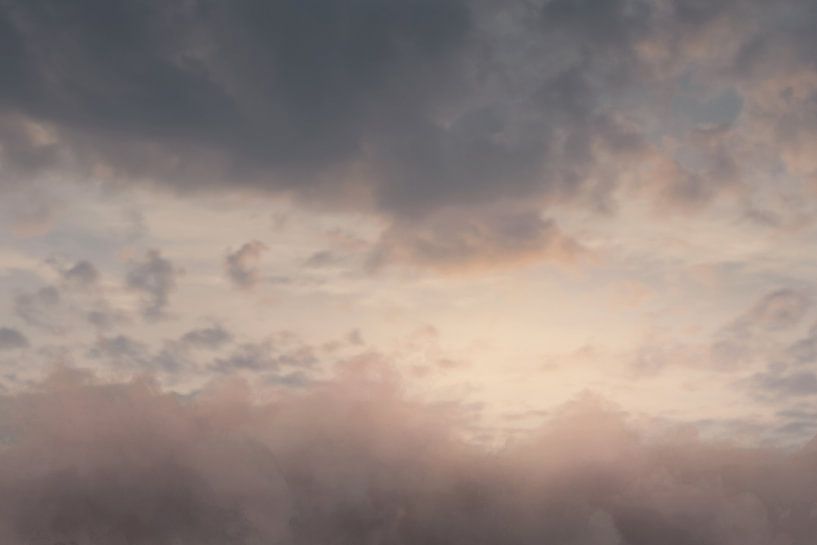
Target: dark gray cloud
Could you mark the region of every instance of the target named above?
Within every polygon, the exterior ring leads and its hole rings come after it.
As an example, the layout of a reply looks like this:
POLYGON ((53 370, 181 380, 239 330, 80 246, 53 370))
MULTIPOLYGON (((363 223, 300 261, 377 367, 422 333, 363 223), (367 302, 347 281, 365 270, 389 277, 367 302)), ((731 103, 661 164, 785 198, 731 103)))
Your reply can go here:
POLYGON ((260 241, 252 241, 246 243, 234 252, 229 252, 225 258, 225 269, 228 277, 235 286, 240 288, 247 289, 254 287, 260 279, 259 263, 262 255, 269 248, 260 241))
POLYGON ((168 259, 164 258, 158 250, 149 250, 142 259, 132 261, 126 276, 126 286, 142 295, 142 314, 147 319, 154 319, 164 316, 171 293, 176 289, 176 279, 179 272, 168 259))
POLYGON ((46 260, 54 269, 58 275, 58 281, 35 290, 21 293, 14 297, 14 310, 18 317, 30 325, 55 334, 63 334, 79 325, 76 317, 82 317, 84 321, 101 330, 108 330, 128 320, 127 313, 112 306, 100 282, 100 273, 91 262, 84 260, 66 263, 54 258, 46 260))
POLYGON ((149 344, 127 335, 118 335, 109 337, 100 337, 87 351, 87 356, 93 361, 100 362, 120 375, 148 373, 160 374, 166 378, 177 376, 184 372, 189 372, 196 369, 195 361, 188 349, 189 345, 183 342, 175 340, 166 340, 159 346, 155 348, 149 344))
POLYGON ((82 287, 89 287, 95 285, 99 279, 99 273, 95 266, 88 261, 83 260, 76 263, 65 270, 61 271, 64 281, 70 284, 82 287))
POLYGON ((465 272, 500 266, 514 265, 543 259, 559 263, 570 263, 578 260, 587 252, 580 244, 562 232, 555 223, 544 218, 535 210, 510 210, 486 209, 478 211, 450 209, 425 219, 422 224, 397 222, 385 233, 371 254, 369 264, 374 268, 395 264, 422 267, 443 272, 465 272))
MULTIPOLYGON (((134 374, 153 373, 165 380, 174 381, 192 377, 207 377, 233 375, 243 375, 249 380, 256 379, 270 383, 303 386, 323 371, 321 357, 333 356, 333 360, 342 357, 343 353, 335 353, 328 347, 340 343, 336 341, 313 346, 288 331, 279 331, 259 340, 237 342, 235 336, 220 325, 189 330, 177 337, 166 338, 156 343, 146 342, 132 335, 120 334, 98 337, 84 352, 90 364, 101 364, 117 376, 130 376, 134 374)), ((358 348, 356 344, 350 344, 347 348, 358 348)))
POLYGON ((118 335, 113 337, 103 337, 97 340, 87 353, 90 358, 109 362, 113 367, 123 369, 138 369, 147 371, 152 367, 151 362, 152 358, 149 345, 125 335, 118 335))
POLYGON ((99 337, 87 351, 87 355, 90 359, 105 363, 109 368, 127 373, 132 372, 162 373, 166 376, 197 369, 197 356, 201 355, 201 351, 217 351, 233 343, 233 335, 219 324, 190 330, 176 338, 164 339, 157 347, 124 334, 99 337))
POLYGON ((211 366, 214 371, 228 373, 239 371, 273 371, 277 369, 277 364, 275 360, 273 344, 269 342, 260 342, 256 343, 243 343, 239 346, 227 356, 216 358, 211 366))
MULTIPOLYGON (((364 179, 376 204, 392 212, 418 212, 447 203, 468 204, 501 196, 572 196, 588 186, 604 192, 612 180, 591 181, 605 157, 644 151, 643 130, 635 122, 637 110, 618 99, 622 91, 642 87, 646 99, 665 83, 649 53, 677 49, 677 63, 690 62, 680 44, 697 40, 726 13, 751 17, 727 1, 714 8, 690 9, 686 2, 648 0, 507 2, 451 0, 322 1, 306 6, 294 0, 223 3, 205 0, 164 2, 93 1, 69 6, 57 1, 29 2, 6 0, 0 13, 5 84, 0 97, 5 129, 4 166, 20 169, 48 168, 61 161, 135 177, 148 177, 185 189, 219 185, 300 190, 301 194, 339 196, 338 188, 364 179)), ((607 164, 608 178, 615 178, 614 168, 607 164)))
POLYGON ((422 405, 400 396, 398 384, 355 374, 296 393, 282 392, 273 405, 255 404, 244 386, 231 382, 213 384, 192 397, 179 398, 144 380, 125 384, 105 384, 65 369, 31 391, 1 398, 4 447, 0 452, 0 538, 10 545, 70 542, 86 545, 317 543, 402 545, 412 543, 558 543, 568 545, 767 545, 771 543, 809 545, 817 528, 812 513, 817 497, 812 468, 817 454, 812 444, 792 450, 739 448, 686 436, 649 441, 632 430, 622 412, 589 397, 559 409, 533 434, 499 451, 489 451, 461 439, 465 420, 456 405, 422 405), (65 426, 67 414, 77 425, 65 426))
POLYGON ((0 327, 0 351, 21 349, 29 346, 29 342, 26 336, 17 330, 12 328, 4 327, 0 327))
POLYGON ((816 87, 809 77, 815 62, 810 31, 817 17, 807 0, 690 2, 678 0, 613 0, 601 3, 582 0, 362 0, 353 2, 280 0, 239 2, 94 0, 70 6, 56 0, 5 0, 0 7, 3 84, 0 88, 0 157, 3 179, 17 180, 52 171, 120 181, 149 180, 182 193, 211 189, 283 191, 310 202, 378 211, 403 230, 453 207, 478 215, 487 206, 587 206, 595 210, 614 210, 617 200, 643 194, 660 206, 682 210, 697 208, 723 195, 737 196, 756 215, 772 217, 778 212, 753 197, 745 173, 776 175, 781 171, 802 180, 817 179, 809 153, 817 139, 817 109, 811 99, 816 87))
POLYGON ((326 168, 358 159, 371 139, 411 120, 428 118, 444 90, 457 50, 462 47, 472 26, 469 5, 461 0, 394 2, 322 2, 308 7, 290 0, 228 4, 206 1, 192 2, 94 2, 73 6, 51 1, 35 6, 22 2, 3 2, 2 19, 5 50, 3 71, 8 80, 0 98, 8 111, 55 126, 60 134, 59 142, 41 146, 21 120, 9 129, 20 150, 11 149, 15 164, 50 166, 62 145, 80 159, 100 160, 121 171, 193 185, 233 180, 246 185, 281 186, 316 178, 326 168))
POLYGON ((791 371, 784 367, 771 365, 768 370, 754 375, 747 382, 757 395, 766 400, 787 400, 804 396, 812 396, 817 394, 817 374, 810 371, 791 371))
POLYGON ((198 348, 212 349, 216 349, 232 341, 233 335, 221 325, 216 325, 194 329, 187 332, 180 337, 180 342, 186 345, 198 348))
POLYGON ((320 362, 316 348, 299 342, 288 346, 284 346, 272 339, 259 342, 247 342, 239 345, 226 356, 214 358, 209 370, 219 373, 232 373, 246 371, 257 373, 267 374, 272 377, 279 377, 288 373, 297 372, 302 374, 304 370, 313 370, 320 362))
POLYGON ((18 294, 14 299, 14 309, 16 314, 23 320, 30 325, 47 329, 56 332, 61 331, 63 326, 57 321, 56 313, 61 301, 60 291, 55 286, 46 286, 34 292, 18 294))
POLYGON ((338 263, 342 259, 330 250, 322 250, 314 253, 305 261, 305 266, 312 268, 322 268, 329 267, 338 263))

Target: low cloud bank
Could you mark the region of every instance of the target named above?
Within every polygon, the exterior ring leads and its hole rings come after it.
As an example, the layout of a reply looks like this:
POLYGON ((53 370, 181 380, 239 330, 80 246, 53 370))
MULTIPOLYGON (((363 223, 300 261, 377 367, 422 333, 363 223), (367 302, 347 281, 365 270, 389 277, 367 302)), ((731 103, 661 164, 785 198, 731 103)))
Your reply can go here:
POLYGON ((283 392, 274 400, 259 404, 241 382, 222 381, 189 398, 166 392, 150 380, 105 385, 79 372, 63 370, 26 392, 0 398, 0 542, 11 545, 76 545, 379 544, 514 544, 551 543, 563 545, 810 545, 817 533, 817 452, 810 444, 796 451, 735 447, 707 442, 691 434, 649 440, 631 429, 625 415, 599 401, 587 398, 567 405, 526 440, 500 450, 488 450, 462 439, 469 422, 456 408, 424 405, 407 399, 397 382, 354 374, 299 392, 283 392))

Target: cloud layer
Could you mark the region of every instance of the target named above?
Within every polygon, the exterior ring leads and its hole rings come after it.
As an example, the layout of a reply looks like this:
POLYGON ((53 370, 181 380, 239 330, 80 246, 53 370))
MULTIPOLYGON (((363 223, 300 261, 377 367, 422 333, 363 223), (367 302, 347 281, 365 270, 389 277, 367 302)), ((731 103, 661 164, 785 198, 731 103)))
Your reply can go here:
POLYGON ((244 0, 235 3, 206 0, 0 0, 0 201, 7 229, 0 236, 0 293, 8 308, 0 317, 0 543, 12 545, 525 544, 596 545, 811 545, 817 532, 816 446, 802 443, 817 423, 817 330, 813 288, 817 123, 817 11, 808 0, 244 0), (703 432, 753 444, 744 448, 639 421, 591 394, 553 408, 588 385, 662 421, 698 424, 703 432), (51 362, 87 366, 100 376, 64 368, 42 380, 51 362), (592 262, 580 272, 518 265, 592 262))
POLYGON ((656 543, 684 545, 807 545, 814 535, 817 500, 812 474, 817 454, 810 445, 796 451, 745 449, 702 441, 690 432, 649 439, 636 432, 623 414, 593 396, 581 398, 560 409, 544 427, 525 440, 494 452, 462 440, 471 420, 457 407, 426 406, 408 400, 388 374, 380 379, 355 370, 306 393, 284 393, 268 404, 254 403, 246 387, 234 381, 214 384, 193 397, 183 398, 162 391, 150 380, 105 385, 77 371, 61 370, 29 392, 3 397, 0 529, 5 544, 49 544, 72 541, 80 545, 320 543, 513 543, 552 542, 581 545, 650 545, 656 543))
MULTIPOLYGON (((808 1, 726 0, 706 3, 675 0, 615 0, 603 3, 566 0, 495 0, 322 1, 306 6, 297 0, 256 1, 226 4, 205 0, 166 2, 95 1, 69 6, 57 1, 32 3, 7 0, 0 5, 4 83, 0 92, 1 185, 18 186, 28 179, 89 178, 128 184, 148 181, 183 194, 214 190, 287 193, 314 205, 373 212, 393 223, 389 238, 416 239, 410 226, 427 220, 444 222, 457 238, 481 232, 485 254, 465 256, 466 262, 492 259, 502 226, 481 217, 486 206, 506 215, 546 212, 544 221, 563 206, 607 212, 632 199, 645 199, 663 210, 691 211, 727 195, 750 217, 778 227, 794 220, 779 217, 785 200, 811 190, 817 169, 809 154, 817 133, 812 27, 817 17, 808 1), (758 181, 782 175, 793 181, 793 193, 769 200, 758 181)), ((414 265, 437 267, 411 249, 414 265)), ((525 261, 510 245, 509 261, 525 261)), ((431 245, 449 246, 445 234, 431 245)))
POLYGON ((663 164, 647 181, 668 199, 681 203, 705 200, 740 177, 751 140, 776 136, 783 161, 793 174, 811 176, 814 171, 803 151, 814 136, 814 113, 808 102, 815 85, 808 29, 815 16, 807 1, 791 0, 773 5, 751 0, 704 3, 658 0, 504 2, 449 0, 320 2, 306 6, 294 0, 224 4, 202 0, 191 2, 92 2, 69 6, 61 2, 28 3, 8 0, 0 7, 5 81, 0 102, 4 172, 12 174, 73 165, 88 174, 103 177, 149 178, 185 191, 217 185, 294 190, 303 195, 337 202, 339 194, 357 185, 373 204, 396 214, 418 213, 443 204, 485 202, 497 198, 565 198, 588 192, 602 201, 621 175, 635 176, 632 159, 663 164), (655 135, 667 136, 670 147, 660 143, 655 135), (667 100, 675 117, 665 119, 667 100))

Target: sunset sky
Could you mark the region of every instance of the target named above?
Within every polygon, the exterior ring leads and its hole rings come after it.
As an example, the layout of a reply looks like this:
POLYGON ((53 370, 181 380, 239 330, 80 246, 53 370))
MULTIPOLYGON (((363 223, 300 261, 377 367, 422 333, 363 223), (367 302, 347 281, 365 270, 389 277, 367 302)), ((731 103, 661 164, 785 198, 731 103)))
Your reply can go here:
MULTIPOLYGON (((576 403, 606 407, 640 434, 670 433, 770 452, 773 467, 785 468, 784 453, 808 443, 817 430, 817 3, 807 0, 146 0, 0 0, 0 409, 67 381, 74 388, 132 387, 150 381, 145 422, 164 422, 150 398, 195 400, 228 383, 257 402, 306 403, 318 413, 326 391, 354 376, 376 390, 389 383, 403 402, 455 414, 456 437, 494 452, 523 441, 576 403)), ((668 540, 628 526, 612 508, 572 538, 583 545, 730 544, 795 545, 808 543, 817 502, 784 533, 767 504, 768 528, 668 540)), ((35 424, 69 411, 81 420, 94 405, 72 398, 61 406, 32 413, 35 424)), ((134 534, 133 544, 170 544, 176 533, 134 534)), ((348 543, 439 543, 414 536, 348 543)), ((317 534, 292 543, 329 543, 317 534)), ((0 501, 0 524, 13 518, 0 501)), ((457 545, 467 534, 444 533, 457 545)), ((203 539, 195 530, 178 539, 203 539)))

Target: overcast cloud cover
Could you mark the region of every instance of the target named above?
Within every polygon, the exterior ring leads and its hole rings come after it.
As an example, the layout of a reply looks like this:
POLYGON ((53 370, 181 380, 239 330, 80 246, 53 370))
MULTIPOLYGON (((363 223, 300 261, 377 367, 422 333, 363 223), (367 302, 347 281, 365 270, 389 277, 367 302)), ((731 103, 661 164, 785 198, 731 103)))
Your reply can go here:
POLYGON ((539 2, 443 1, 267 2, 14 2, 3 2, 3 153, 6 184, 19 183, 21 176, 72 168, 82 175, 122 180, 147 179, 187 193, 211 187, 292 190, 312 200, 373 207, 391 214, 420 214, 445 205, 465 206, 496 200, 589 198, 601 206, 622 177, 637 178, 660 198, 676 205, 698 204, 743 180, 752 170, 779 167, 775 164, 747 164, 751 147, 773 142, 781 155, 772 159, 800 177, 814 174, 804 155, 813 132, 813 8, 809 2, 694 2, 618 0, 603 3, 566 0, 539 2), (651 176, 638 176, 633 162, 649 164, 651 176), (687 148, 696 160, 680 161, 676 147, 687 148))
POLYGON ((790 177, 812 186, 817 169, 809 157, 815 131, 813 27, 816 15, 810 2, 619 0, 600 2, 565 0, 496 2, 489 0, 182 2, 143 1, 27 2, 4 1, 2 9, 3 84, 0 99, 4 185, 16 187, 33 178, 79 177, 131 184, 150 182, 187 195, 205 190, 287 192, 314 204, 374 211, 389 218, 405 251, 380 255, 448 269, 405 224, 428 217, 466 231, 476 221, 475 240, 461 255, 466 264, 479 259, 518 261, 533 250, 560 260, 562 244, 552 244, 554 228, 528 229, 522 245, 509 244, 501 257, 493 250, 495 231, 571 202, 599 210, 615 209, 619 200, 643 196, 662 208, 693 210, 724 194, 740 199, 752 216, 770 222, 786 222, 754 186, 758 179, 790 177), (464 216, 482 217, 485 203, 492 205, 487 218, 460 225, 464 216))
POLYGON ((806 545, 817 540, 814 436, 817 432, 817 159, 817 5, 807 0, 0 0, 0 542, 15 545, 365 544, 806 545))

